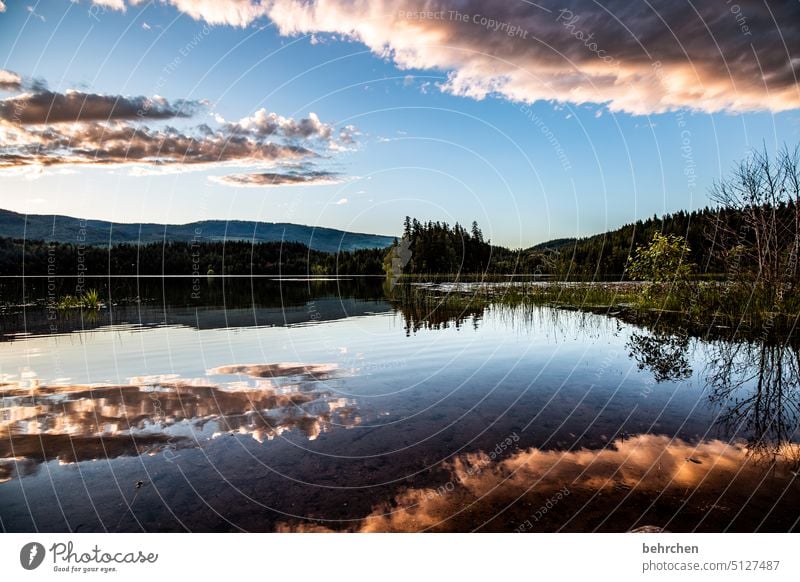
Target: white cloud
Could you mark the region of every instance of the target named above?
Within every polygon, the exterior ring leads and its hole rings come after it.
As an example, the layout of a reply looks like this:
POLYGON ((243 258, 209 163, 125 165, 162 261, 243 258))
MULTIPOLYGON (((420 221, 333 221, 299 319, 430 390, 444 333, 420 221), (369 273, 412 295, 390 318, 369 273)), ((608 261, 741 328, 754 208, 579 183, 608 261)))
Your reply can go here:
POLYGON ((0 69, 0 90, 12 91, 16 91, 21 88, 22 80, 19 74, 12 71, 0 69))
MULTIPOLYGON (((269 2, 265 1, 237 0, 158 0, 162 3, 174 5, 178 10, 187 14, 196 20, 203 20, 210 24, 217 25, 228 25, 240 27, 247 26, 257 19, 266 15, 269 2)), ((134 4, 145 2, 147 0, 132 0, 134 4)))
POLYGON ((116 10, 124 12, 126 8, 124 0, 93 0, 93 3, 99 6, 109 9, 116 10))
POLYGON ((282 137, 292 140, 309 140, 323 142, 332 149, 341 149, 346 145, 352 145, 360 133, 354 126, 350 125, 345 126, 338 130, 331 124, 322 122, 316 113, 312 112, 305 118, 297 119, 282 116, 262 108, 252 115, 241 119, 237 122, 231 123, 226 126, 228 130, 235 134, 251 135, 261 137, 275 136, 282 137))

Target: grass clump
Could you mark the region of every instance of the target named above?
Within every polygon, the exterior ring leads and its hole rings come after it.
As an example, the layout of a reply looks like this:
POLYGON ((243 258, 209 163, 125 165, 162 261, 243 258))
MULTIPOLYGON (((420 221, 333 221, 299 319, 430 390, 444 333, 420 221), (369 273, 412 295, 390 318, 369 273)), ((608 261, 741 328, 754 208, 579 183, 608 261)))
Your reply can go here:
POLYGON ((102 302, 99 293, 96 289, 90 289, 76 296, 69 294, 62 296, 58 301, 56 306, 59 310, 82 309, 96 311, 102 307, 102 302))

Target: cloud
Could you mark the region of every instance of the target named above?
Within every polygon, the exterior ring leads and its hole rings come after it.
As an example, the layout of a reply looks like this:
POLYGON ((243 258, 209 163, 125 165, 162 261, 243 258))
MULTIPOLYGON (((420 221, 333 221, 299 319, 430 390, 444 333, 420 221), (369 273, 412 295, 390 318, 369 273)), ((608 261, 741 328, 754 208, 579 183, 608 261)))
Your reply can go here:
POLYGON ((102 121, 148 119, 166 119, 191 116, 202 103, 196 101, 179 101, 172 103, 161 97, 129 97, 117 95, 105 95, 75 91, 60 93, 45 90, 41 90, 0 100, 0 119, 21 124, 37 124, 88 121, 102 121))
POLYGON ((124 0, 93 0, 93 3, 104 8, 122 11, 124 12, 126 8, 124 0))
POLYGON ((260 141, 244 136, 234 136, 202 126, 188 132, 169 127, 158 129, 122 122, 84 122, 60 127, 26 127, 6 123, 0 126, 0 168, 27 166, 47 166, 73 164, 93 164, 98 165, 121 164, 181 165, 216 164, 231 162, 254 164, 274 163, 279 161, 296 160, 316 155, 311 151, 300 146, 260 141))
POLYGON ((4 12, 6 11, 6 7, 5 3, 1 0, 0 1, 0 13, 4 12))
POLYGON ((314 112, 307 117, 298 121, 290 118, 286 118, 262 108, 249 117, 242 118, 237 122, 229 125, 230 130, 234 132, 245 132, 263 136, 280 135, 287 137, 319 138, 327 139, 331 137, 333 130, 332 126, 322 123, 314 112))
POLYGON ((679 2, 658 1, 651 5, 618 0, 601 5, 591 0, 576 0, 567 11, 553 1, 543 2, 544 10, 523 2, 469 0, 459 3, 432 1, 398 4, 390 0, 366 1, 333 0, 310 2, 275 0, 268 13, 283 34, 336 33, 364 43, 376 54, 392 59, 401 69, 441 69, 449 72, 443 91, 478 99, 494 94, 520 103, 541 100, 576 103, 606 103, 611 110, 639 114, 657 113, 684 107, 706 111, 788 110, 800 106, 797 78, 800 68, 800 22, 796 6, 781 2, 771 6, 756 2, 740 2, 741 12, 748 18, 746 31, 726 4, 704 3, 695 10, 679 2), (416 11, 428 11, 433 16, 420 18, 416 11))
POLYGON ((277 172, 266 172, 243 174, 235 174, 212 178, 214 181, 237 186, 264 187, 271 187, 291 185, 326 185, 339 183, 343 180, 340 174, 318 170, 303 170, 305 171, 277 172))
POLYGON ((264 186, 330 184, 342 181, 340 174, 316 169, 307 161, 321 156, 314 150, 323 147, 332 152, 344 149, 361 134, 352 125, 339 128, 324 122, 314 113, 298 120, 262 109, 236 123, 229 123, 217 115, 215 128, 204 123, 180 129, 160 122, 191 118, 207 101, 169 100, 162 97, 107 95, 71 90, 62 93, 48 90, 44 81, 25 81, 16 73, 0 69, 0 88, 14 90, 29 88, 28 92, 0 100, 0 170, 33 178, 41 176, 45 168, 76 166, 130 166, 135 175, 184 171, 195 168, 226 166, 246 167, 248 172, 213 178, 223 184, 239 186, 264 186), (292 165, 289 171, 274 171, 274 167, 292 165))
POLYGON ((349 203, 348 197, 347 199, 346 197, 338 200, 335 204, 336 205, 345 205, 349 203))
POLYGON ((315 150, 322 146, 335 152, 354 142, 359 133, 353 125, 338 129, 312 113, 306 118, 296 119, 261 110, 235 123, 229 123, 217 115, 215 128, 204 123, 180 129, 159 122, 190 118, 206 101, 170 100, 160 97, 105 95, 72 90, 61 93, 47 90, 44 82, 24 83, 18 74, 3 70, 0 82, 11 88, 29 86, 32 91, 0 100, 0 169, 32 177, 40 177, 44 168, 74 165, 130 165, 135 174, 142 175, 224 165, 248 168, 248 172, 214 179, 224 184, 242 186, 270 186, 300 184, 328 184, 341 181, 339 174, 315 169, 307 160, 321 156, 315 150), (293 164, 292 171, 276 172, 270 168, 293 164))
POLYGON ((567 9, 554 0, 536 2, 416 0, 400 3, 395 0, 162 0, 195 19, 214 24, 246 26, 263 17, 273 20, 282 35, 323 34, 363 43, 380 57, 393 60, 400 69, 446 71, 447 79, 439 87, 446 92, 476 99, 494 96, 525 103, 541 100, 578 104, 606 104, 610 110, 649 115, 684 107, 706 112, 781 111, 800 107, 800 20, 796 3, 743 0, 735 5, 711 2, 691 4, 666 0, 644 3, 613 0, 601 4, 591 0, 574 0, 567 9))
MULTIPOLYGON (((214 25, 228 25, 240 27, 245 27, 266 14, 269 1, 235 0, 158 0, 163 4, 169 4, 196 20, 201 20, 214 25)), ((132 0, 131 4, 140 4, 146 0, 132 0)))
POLYGON ((317 140, 335 149, 340 148, 342 144, 353 144, 358 133, 354 126, 350 125, 344 127, 337 131, 332 124, 322 122, 316 113, 312 112, 307 117, 297 120, 293 118, 287 118, 262 108, 250 116, 242 118, 237 122, 227 124, 226 129, 234 134, 246 134, 259 137, 279 136, 292 140, 317 140))
POLYGON ((21 89, 22 83, 22 79, 17 73, 8 70, 0 69, 0 90, 9 91, 17 91, 21 89))

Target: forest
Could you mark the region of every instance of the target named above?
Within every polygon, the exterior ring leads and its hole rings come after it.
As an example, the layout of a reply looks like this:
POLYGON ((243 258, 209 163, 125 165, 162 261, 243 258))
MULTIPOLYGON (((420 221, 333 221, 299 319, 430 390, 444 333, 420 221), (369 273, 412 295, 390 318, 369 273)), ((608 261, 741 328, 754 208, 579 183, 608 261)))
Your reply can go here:
POLYGON ((100 246, 0 238, 0 275, 79 276, 132 275, 299 275, 352 274, 382 275, 385 249, 364 249, 334 253, 312 250, 302 243, 286 242, 253 243, 245 241, 207 242, 173 242, 100 246))

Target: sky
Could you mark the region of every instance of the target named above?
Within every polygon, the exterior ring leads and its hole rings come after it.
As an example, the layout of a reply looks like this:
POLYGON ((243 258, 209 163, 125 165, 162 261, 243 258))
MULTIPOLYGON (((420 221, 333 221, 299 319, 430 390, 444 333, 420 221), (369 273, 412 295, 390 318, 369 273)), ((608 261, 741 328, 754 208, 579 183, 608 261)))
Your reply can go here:
POLYGON ((60 214, 125 222, 182 223, 206 219, 239 219, 297 223, 392 235, 400 234, 404 216, 468 224, 476 219, 493 243, 519 248, 554 238, 591 235, 638 219, 709 205, 708 189, 754 148, 774 149, 800 144, 800 6, 799 2, 622 0, 527 1, 254 0, 1 0, 0 5, 0 208, 35 214, 60 214))

